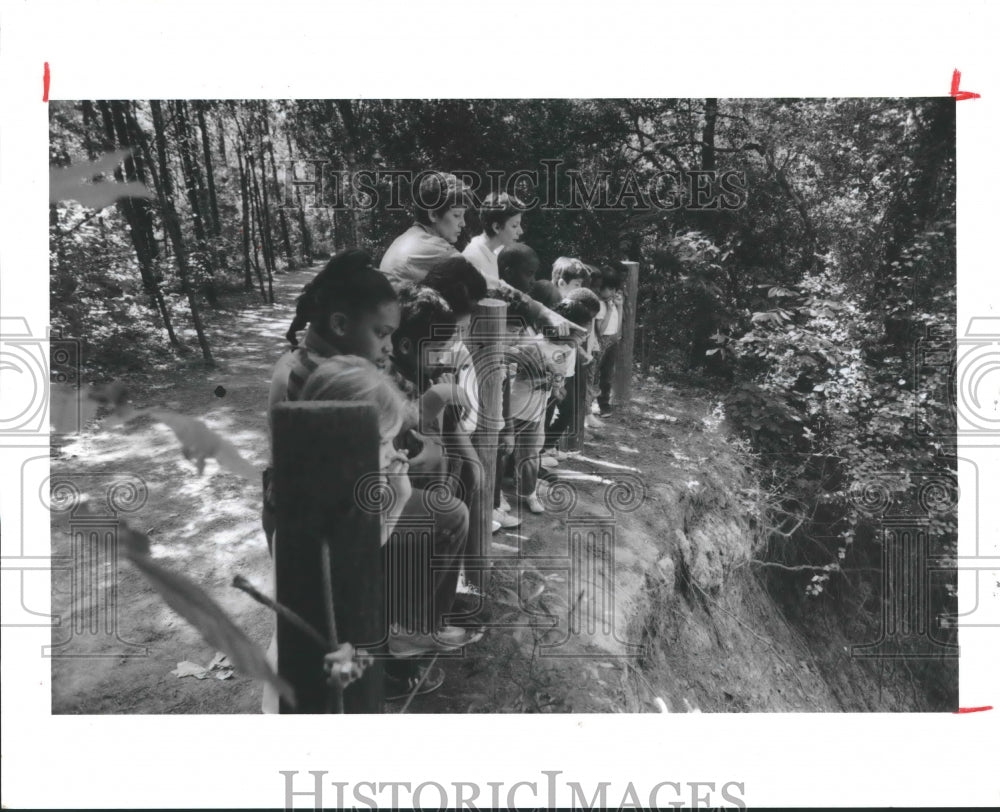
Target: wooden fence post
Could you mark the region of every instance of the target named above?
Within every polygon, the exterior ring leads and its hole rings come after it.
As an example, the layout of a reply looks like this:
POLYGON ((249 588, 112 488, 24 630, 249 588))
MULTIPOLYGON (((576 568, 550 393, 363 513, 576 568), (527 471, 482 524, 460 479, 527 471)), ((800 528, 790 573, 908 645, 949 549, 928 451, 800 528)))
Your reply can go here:
POLYGON ((622 317, 622 334, 618 350, 613 388, 613 396, 616 408, 624 407, 631 399, 631 392, 635 335, 635 326, 638 290, 638 263, 634 261, 621 261, 627 273, 624 286, 624 303, 622 317))
POLYGON ((478 381, 479 411, 473 444, 482 465, 481 490, 473 499, 470 509, 470 529, 466 552, 472 571, 465 574, 467 582, 483 591, 485 570, 490 566, 492 533, 493 497, 496 481, 496 461, 498 450, 498 436, 504 425, 502 406, 502 354, 505 346, 507 305, 501 300, 488 298, 480 301, 474 309, 470 329, 470 347, 478 381))
POLYGON ((574 423, 563 435, 559 442, 562 451, 583 451, 585 437, 585 424, 586 416, 590 414, 591 403, 588 396, 587 375, 589 367, 581 366, 578 360, 571 385, 576 387, 577 406, 574 423))
MULTIPOLYGON (((338 639, 372 651, 384 644, 387 633, 379 511, 360 502, 359 483, 378 471, 379 428, 377 412, 373 404, 321 401, 281 403, 273 411, 274 485, 276 504, 276 529, 274 545, 276 600, 301 616, 317 630, 329 637, 329 608, 324 600, 323 543, 329 543, 329 561, 338 639)), ((322 666, 324 651, 286 619, 277 618, 278 673, 295 688, 298 713, 325 713, 329 694, 322 666)), ((343 702, 346 713, 383 713, 383 668, 378 659, 359 680, 344 691, 343 702)), ((281 713, 293 712, 282 699, 281 713)))

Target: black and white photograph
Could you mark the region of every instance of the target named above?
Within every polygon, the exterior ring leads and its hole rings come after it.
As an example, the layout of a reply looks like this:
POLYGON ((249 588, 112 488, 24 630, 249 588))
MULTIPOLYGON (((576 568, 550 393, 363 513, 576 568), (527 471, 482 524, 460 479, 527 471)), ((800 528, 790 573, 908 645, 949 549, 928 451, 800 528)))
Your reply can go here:
POLYGON ((955 580, 957 482, 948 352, 955 329, 955 103, 954 99, 706 99, 212 100, 50 102, 52 328, 78 340, 55 394, 69 423, 52 444, 53 554, 74 564, 53 580, 53 606, 70 621, 52 630, 54 713, 420 713, 940 711, 958 707, 955 580), (80 576, 89 562, 112 562, 91 581, 80 576))
POLYGON ((777 1, 699 9, 676 4, 466 6, 373 0, 372 5, 151 3, 146 9, 114 1, 18 5, 0 23, 0 269, 0 512, 3 534, 4 806, 346 808, 664 808, 995 802, 995 657, 1000 600, 997 486, 1000 315, 991 248, 997 79, 986 11, 976 3, 822 4, 808 10, 777 1))

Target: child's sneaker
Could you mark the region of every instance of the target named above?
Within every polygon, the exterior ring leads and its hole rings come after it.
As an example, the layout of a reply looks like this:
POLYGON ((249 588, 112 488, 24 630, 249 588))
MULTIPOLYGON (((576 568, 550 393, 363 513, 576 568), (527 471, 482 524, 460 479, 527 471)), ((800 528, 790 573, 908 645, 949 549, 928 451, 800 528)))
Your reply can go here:
POLYGON ((594 415, 587 415, 585 418, 585 427, 593 429, 599 429, 604 427, 604 423, 601 419, 594 415))
POLYGON ((559 461, 553 452, 547 452, 540 457, 541 465, 547 468, 553 468, 558 467, 559 461))
POLYGON ((501 530, 503 526, 500 521, 499 521, 494 518, 491 523, 491 533, 494 534, 501 530))
POLYGON ((605 407, 600 409, 599 417, 605 419, 609 419, 613 417, 613 413, 610 407, 605 407))
POLYGON ((501 493, 500 498, 500 503, 498 509, 505 513, 509 513, 512 511, 512 507, 510 503, 507 499, 505 495, 501 493))
POLYGON ((535 514, 540 514, 544 512, 544 507, 536 493, 525 497, 525 503, 530 511, 535 514))
POLYGON ((405 678, 399 678, 386 674, 384 678, 385 696, 386 701, 395 701, 407 698, 416 690, 415 695, 423 695, 431 693, 439 689, 445 680, 445 673, 440 666, 426 666, 418 669, 415 675, 405 678))
POLYGON ((500 509, 494 509, 493 514, 493 518, 494 522, 498 522, 502 528, 507 529, 518 527, 521 523, 519 519, 507 513, 500 509))
POLYGON ((390 655, 394 657, 412 657, 424 654, 457 648, 476 641, 480 638, 467 634, 465 630, 447 626, 441 628, 436 634, 407 634, 399 631, 391 632, 388 647, 390 655))

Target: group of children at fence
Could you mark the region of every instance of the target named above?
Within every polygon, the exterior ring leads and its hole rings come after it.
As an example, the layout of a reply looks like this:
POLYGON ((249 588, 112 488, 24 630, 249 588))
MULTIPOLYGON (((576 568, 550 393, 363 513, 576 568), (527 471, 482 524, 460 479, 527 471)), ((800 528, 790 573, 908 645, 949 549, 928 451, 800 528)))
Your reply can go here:
MULTIPOLYGON (((462 183, 449 174, 429 173, 414 192, 414 201, 436 201, 432 208, 415 207, 416 223, 389 246, 377 270, 363 250, 349 249, 337 253, 301 293, 287 337, 293 349, 280 358, 272 376, 268 414, 284 400, 351 400, 374 402, 380 418, 380 471, 390 495, 381 523, 387 580, 406 598, 391 600, 386 678, 390 697, 421 683, 421 692, 433 690, 444 680, 440 668, 426 674, 420 657, 478 641, 490 613, 481 591, 485 525, 469 509, 492 510, 492 531, 519 526, 525 511, 543 513, 538 479, 551 479, 560 459, 580 454, 583 439, 576 430, 578 409, 587 411, 586 424, 597 428, 599 419, 589 413, 595 397, 602 416, 610 416, 610 395, 621 323, 622 270, 618 264, 595 267, 565 256, 555 261, 550 280, 538 280, 539 259, 532 249, 521 243, 523 205, 506 195, 490 196, 479 212, 483 230, 460 254, 455 248, 470 200, 462 183), (484 468, 471 440, 479 419, 479 385, 469 329, 476 304, 485 297, 503 300, 507 312, 501 364, 503 427, 499 433, 493 499, 481 494, 484 468), (414 557, 412 535, 396 531, 412 520, 433 523, 431 550, 414 557), (504 479, 514 482, 510 499, 503 492, 504 479)), ((263 523, 269 547, 274 543, 274 486, 270 469, 265 473, 263 523)), ((265 696, 265 710, 275 710, 274 697, 265 696)), ((268 655, 276 660, 275 641, 268 655)))

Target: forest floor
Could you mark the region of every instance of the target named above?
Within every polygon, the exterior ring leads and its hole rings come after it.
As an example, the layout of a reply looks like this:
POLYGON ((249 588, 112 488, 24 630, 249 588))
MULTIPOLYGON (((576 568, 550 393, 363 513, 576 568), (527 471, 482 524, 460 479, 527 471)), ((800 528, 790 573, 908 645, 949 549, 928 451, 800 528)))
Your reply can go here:
MULTIPOLYGON (((537 516, 521 510, 522 526, 494 537, 495 566, 487 589, 494 616, 483 640, 455 656, 438 658, 448 677, 438 693, 415 698, 407 712, 655 712, 664 706, 672 712, 922 710, 913 690, 897 673, 882 678, 871 666, 848 657, 849 641, 835 624, 816 634, 793 627, 760 585, 754 573, 759 531, 754 520, 760 500, 748 455, 728 430, 711 392, 642 379, 635 382, 633 402, 588 436, 582 456, 560 463, 557 482, 542 489, 548 512, 537 516)), ((273 616, 230 583, 238 573, 270 593, 270 560, 260 524, 260 484, 226 472, 210 459, 201 477, 182 453, 170 429, 145 417, 118 427, 99 422, 53 452, 52 475, 68 476, 95 499, 113 481, 140 479, 146 495, 120 516, 150 537, 153 557, 200 583, 253 640, 266 648, 273 629, 273 616)), ((260 711, 261 686, 240 672, 199 679, 171 674, 183 660, 208 666, 216 652, 127 564, 106 563, 107 583, 74 585, 72 566, 53 572, 53 612, 63 621, 53 628, 53 713, 255 713, 260 711)), ((265 406, 271 368, 285 347, 295 297, 315 268, 286 273, 275 279, 275 307, 233 296, 229 310, 207 314, 216 367, 207 369, 194 357, 122 377, 136 407, 168 408, 199 419, 232 442, 260 470, 268 460, 265 406)), ((52 556, 72 562, 72 512, 52 514, 52 556)), ((386 710, 398 713, 403 703, 393 701, 386 710)))

